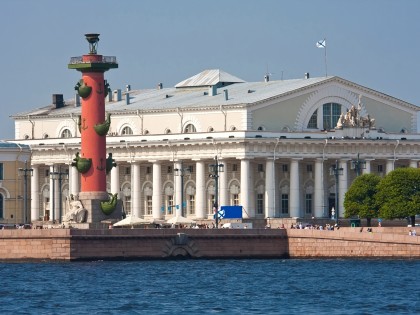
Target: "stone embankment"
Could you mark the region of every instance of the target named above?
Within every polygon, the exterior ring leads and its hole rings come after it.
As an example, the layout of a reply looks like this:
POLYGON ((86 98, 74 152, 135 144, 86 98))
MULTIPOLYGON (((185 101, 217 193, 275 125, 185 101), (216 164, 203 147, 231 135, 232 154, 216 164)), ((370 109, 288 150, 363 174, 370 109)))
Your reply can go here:
POLYGON ((182 257, 199 258, 361 258, 420 258, 420 236, 408 236, 408 228, 395 228, 388 230, 384 228, 373 228, 373 232, 362 231, 358 228, 342 228, 334 231, 302 229, 110 229, 34 229, 0 230, 0 260, 62 260, 67 261, 105 259, 161 259, 182 257))

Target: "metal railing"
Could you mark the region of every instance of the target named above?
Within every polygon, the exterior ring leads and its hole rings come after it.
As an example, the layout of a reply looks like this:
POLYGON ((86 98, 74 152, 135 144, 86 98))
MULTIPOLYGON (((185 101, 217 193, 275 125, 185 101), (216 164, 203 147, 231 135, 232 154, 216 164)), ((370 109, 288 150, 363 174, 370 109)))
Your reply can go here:
POLYGON ((97 61, 83 61, 83 57, 82 56, 78 56, 76 57, 71 57, 70 59, 70 63, 68 64, 72 64, 91 63, 109 63, 116 64, 117 62, 116 56, 102 56, 102 59, 97 61))

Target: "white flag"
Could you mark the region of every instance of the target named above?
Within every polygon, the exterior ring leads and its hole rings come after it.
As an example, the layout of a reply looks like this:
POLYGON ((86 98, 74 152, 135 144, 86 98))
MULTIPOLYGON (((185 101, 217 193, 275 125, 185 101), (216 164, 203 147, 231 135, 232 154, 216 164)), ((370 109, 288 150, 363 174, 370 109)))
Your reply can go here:
POLYGON ((319 48, 325 48, 326 46, 326 40, 324 39, 325 40, 321 40, 316 43, 316 47, 319 48))

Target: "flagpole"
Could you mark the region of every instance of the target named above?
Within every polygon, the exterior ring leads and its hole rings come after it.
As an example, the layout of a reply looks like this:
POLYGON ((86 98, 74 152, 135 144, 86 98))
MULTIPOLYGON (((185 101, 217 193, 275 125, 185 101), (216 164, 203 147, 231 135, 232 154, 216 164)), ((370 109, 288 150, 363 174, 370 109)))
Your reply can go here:
MULTIPOLYGON (((325 71, 326 77, 328 76, 327 73, 327 48, 326 44, 325 45, 324 49, 325 49, 324 53, 325 59, 325 71)), ((324 42, 326 43, 326 39, 327 38, 324 38, 324 42)))

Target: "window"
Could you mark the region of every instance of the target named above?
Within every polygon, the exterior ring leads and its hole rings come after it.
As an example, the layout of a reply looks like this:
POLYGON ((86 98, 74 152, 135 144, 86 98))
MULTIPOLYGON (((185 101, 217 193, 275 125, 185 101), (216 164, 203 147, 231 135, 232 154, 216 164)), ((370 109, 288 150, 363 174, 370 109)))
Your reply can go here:
POLYGON ((264 206, 264 195, 262 194, 257 194, 257 214, 263 214, 264 206))
POLYGON ((121 132, 122 135, 131 135, 133 134, 133 130, 128 126, 127 126, 123 127, 123 128, 121 132))
POLYGON ((289 212, 289 195, 287 194, 282 194, 281 197, 281 208, 282 214, 288 214, 289 212))
POLYGON ((173 169, 172 166, 168 166, 167 168, 167 172, 168 174, 172 174, 173 173, 173 169))
POLYGON ((152 215, 153 213, 152 200, 152 196, 146 196, 146 211, 147 215, 152 215))
POLYGON ((233 194, 233 204, 234 206, 238 206, 239 204, 239 195, 237 194, 233 194))
POLYGON ((125 175, 130 175, 131 173, 131 168, 130 167, 126 167, 125 170, 125 175))
POLYGON ((151 174, 152 173, 151 168, 149 165, 147 168, 146 166, 146 172, 147 174, 151 174))
POLYGON ((188 212, 190 215, 195 213, 195 195, 189 195, 188 198, 188 212))
POLYGON ((3 163, 0 163, 0 180, 3 180, 4 178, 4 176, 3 163))
POLYGON ((308 173, 314 172, 313 171, 313 169, 312 164, 308 164, 306 167, 308 173))
POLYGON ((317 126, 318 110, 316 110, 311 117, 308 123, 307 128, 310 129, 315 129, 319 128, 317 126))
POLYGON ((131 207, 131 195, 125 195, 123 201, 124 210, 126 214, 126 215, 130 215, 132 214, 131 207))
POLYGON ((190 173, 193 173, 194 172, 194 168, 191 164, 191 166, 188 166, 187 169, 190 173))
POLYGON ((282 164, 282 171, 286 173, 287 171, 288 173, 288 165, 286 164, 282 164))
POLYGON ((238 171, 238 164, 232 164, 232 171, 234 172, 238 171))
POLYGON ((2 218, 3 220, 4 216, 4 195, 0 193, 0 218, 2 218))
POLYGON ((72 136, 71 131, 68 129, 64 129, 61 134, 61 138, 71 138, 72 136))
POLYGON ((339 118, 341 114, 341 105, 336 103, 328 103, 323 105, 323 129, 328 130, 333 129, 337 124, 339 118))
POLYGON ((186 125, 186 126, 184 130, 184 133, 194 133, 196 132, 196 128, 193 124, 190 124, 186 125))
POLYGON ((48 169, 46 170, 45 171, 45 177, 49 178, 47 177, 49 177, 49 172, 50 174, 49 169, 48 169))
POLYGON ((311 214, 312 212, 312 194, 305 194, 305 213, 307 214, 311 214))
POLYGON ((167 195, 166 205, 167 210, 167 214, 169 215, 173 214, 173 207, 174 203, 173 199, 173 195, 167 195))
POLYGON ((208 209, 207 213, 210 214, 214 214, 214 209, 215 195, 213 194, 211 194, 210 197, 208 209))
POLYGON ((258 172, 264 172, 264 165, 262 164, 258 164, 258 172))

